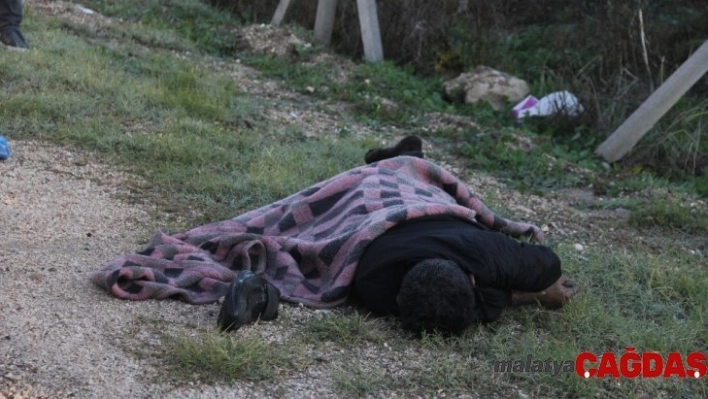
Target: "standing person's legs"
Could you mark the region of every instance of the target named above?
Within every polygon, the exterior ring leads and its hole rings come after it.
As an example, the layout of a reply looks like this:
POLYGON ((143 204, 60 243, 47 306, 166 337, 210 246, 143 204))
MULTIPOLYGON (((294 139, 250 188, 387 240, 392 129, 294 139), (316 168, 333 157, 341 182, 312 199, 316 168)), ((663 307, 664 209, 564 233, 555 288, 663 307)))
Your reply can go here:
POLYGON ((4 30, 10 28, 19 28, 22 21, 22 4, 21 0, 0 0, 0 30, 4 30))
POLYGON ((0 0, 0 41, 4 44, 12 47, 27 48, 28 46, 20 30, 23 15, 22 0, 0 0))

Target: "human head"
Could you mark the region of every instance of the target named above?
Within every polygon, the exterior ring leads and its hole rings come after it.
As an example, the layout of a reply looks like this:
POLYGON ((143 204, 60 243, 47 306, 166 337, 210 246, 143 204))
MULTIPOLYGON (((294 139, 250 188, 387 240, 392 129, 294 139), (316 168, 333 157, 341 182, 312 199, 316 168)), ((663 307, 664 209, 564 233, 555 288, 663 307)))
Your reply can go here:
POLYGON ((404 277, 397 299, 401 323, 405 329, 418 333, 437 331, 446 334, 460 334, 475 321, 474 304, 474 294, 470 279, 455 262, 443 259, 428 259, 418 263, 412 267, 404 277))

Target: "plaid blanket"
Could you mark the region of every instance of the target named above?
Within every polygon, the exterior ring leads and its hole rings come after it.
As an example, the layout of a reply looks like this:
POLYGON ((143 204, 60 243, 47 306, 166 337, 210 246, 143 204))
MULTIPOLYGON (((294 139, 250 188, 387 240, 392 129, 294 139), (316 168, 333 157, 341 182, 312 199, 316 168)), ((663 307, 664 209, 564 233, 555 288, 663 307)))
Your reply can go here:
POLYGON ((157 232, 143 251, 121 257, 93 275, 92 280, 96 285, 123 299, 178 298, 193 304, 213 303, 226 294, 229 285, 238 270, 249 269, 263 276, 280 290, 282 300, 321 308, 334 307, 347 299, 358 261, 369 243, 385 231, 398 223, 424 216, 450 214, 465 218, 514 236, 529 235, 540 242, 543 233, 537 226, 511 221, 495 214, 457 178, 436 164, 416 157, 401 156, 346 171, 276 202, 233 218, 205 225, 174 235, 157 232))

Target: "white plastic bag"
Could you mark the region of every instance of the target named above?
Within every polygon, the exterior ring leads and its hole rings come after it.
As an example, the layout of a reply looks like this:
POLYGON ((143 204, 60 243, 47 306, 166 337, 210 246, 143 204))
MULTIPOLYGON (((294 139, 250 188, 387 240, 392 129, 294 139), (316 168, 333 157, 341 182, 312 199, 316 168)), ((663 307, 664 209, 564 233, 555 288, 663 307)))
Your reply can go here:
POLYGON ((529 116, 547 116, 560 113, 563 113, 568 116, 576 116, 583 112, 584 108, 573 94, 567 91, 560 91, 548 94, 539 100, 530 95, 523 100, 513 108, 512 113, 517 121, 529 116))

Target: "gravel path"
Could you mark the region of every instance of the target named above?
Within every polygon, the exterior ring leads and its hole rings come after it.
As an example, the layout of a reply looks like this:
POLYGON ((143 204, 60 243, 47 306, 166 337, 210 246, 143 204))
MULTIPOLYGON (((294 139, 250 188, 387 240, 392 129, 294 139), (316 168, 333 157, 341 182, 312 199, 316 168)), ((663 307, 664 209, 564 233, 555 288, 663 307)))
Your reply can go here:
MULTIPOLYGON (((146 238, 159 227, 159 210, 117 199, 128 197, 124 182, 139 178, 114 171, 88 156, 69 152, 64 149, 35 142, 11 141, 13 153, 11 159, 0 163, 0 266, 0 398, 153 398, 336 397, 329 378, 327 363, 312 365, 273 384, 261 384, 237 381, 231 385, 203 384, 198 379, 166 377, 167 368, 160 364, 157 356, 138 356, 133 349, 148 342, 155 344, 145 352, 160 349, 160 337, 155 331, 155 325, 188 334, 195 332, 195 326, 210 327, 214 324, 219 305, 193 306, 175 300, 133 302, 119 300, 96 288, 89 282, 89 275, 101 265, 120 255, 135 251, 142 244, 136 240, 146 238)), ((238 334, 279 341, 289 336, 293 326, 319 314, 315 311, 295 306, 281 305, 280 316, 275 322, 244 327, 238 334)), ((313 358, 320 357, 322 348, 313 348, 313 358)), ((369 354, 375 348, 361 348, 369 354)))
POLYGON ((130 355, 129 344, 157 338, 145 319, 177 326, 213 324, 218 305, 192 306, 176 301, 155 301, 133 302, 119 300, 94 287, 89 280, 89 274, 114 257, 136 250, 140 244, 137 239, 146 237, 155 230, 158 210, 118 200, 128 194, 120 185, 125 179, 137 179, 112 170, 89 158, 55 147, 34 142, 12 141, 12 158, 0 164, 0 287, 0 398, 80 398, 241 397, 265 394, 246 384, 231 387, 207 386, 159 378, 164 369, 155 366, 155 360, 130 355))
POLYGON ((105 397, 129 397, 141 372, 140 365, 129 359, 119 374, 115 373, 116 359, 125 357, 116 342, 138 312, 160 312, 166 303, 150 304, 140 309, 135 304, 114 300, 91 285, 87 275, 108 259, 135 248, 135 232, 146 229, 138 225, 138 220, 149 220, 146 209, 125 204, 115 199, 120 190, 117 185, 126 177, 64 150, 32 142, 12 141, 13 157, 0 164, 0 247, 0 376, 3 380, 0 387, 31 385, 35 396, 75 395, 80 397, 105 396, 102 387, 111 386, 112 395, 105 397))

